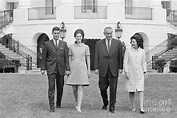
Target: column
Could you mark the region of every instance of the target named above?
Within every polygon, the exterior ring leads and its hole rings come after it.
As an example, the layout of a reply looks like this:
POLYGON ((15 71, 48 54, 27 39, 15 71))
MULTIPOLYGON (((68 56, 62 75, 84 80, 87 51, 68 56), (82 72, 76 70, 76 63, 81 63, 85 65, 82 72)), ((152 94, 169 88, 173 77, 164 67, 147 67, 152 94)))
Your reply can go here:
POLYGON ((161 0, 151 0, 151 6, 156 7, 161 7, 162 5, 161 4, 161 0))
POLYGON ((73 5, 73 0, 60 0, 60 5, 73 5))
POLYGON ((18 7, 16 8, 27 8, 31 7, 31 0, 18 0, 18 7))
POLYGON ((69 22, 74 19, 74 9, 73 0, 60 0, 59 5, 57 7, 57 15, 56 13, 57 16, 56 17, 59 22, 69 22))
POLYGON ((152 15, 152 20, 155 21, 160 22, 158 21, 162 22, 166 22, 166 10, 162 8, 161 1, 162 0, 151 0, 152 15))
POLYGON ((31 0, 18 0, 18 4, 17 9, 14 9, 14 15, 13 13, 14 17, 14 23, 21 24, 26 24, 28 21, 28 8, 32 7, 31 6, 31 0))
POLYGON ((171 9, 173 10, 177 10, 177 6, 176 8, 177 4, 177 1, 175 0, 170 0, 171 2, 171 9))
POLYGON ((122 0, 108 0, 107 7, 107 19, 111 20, 109 21, 111 22, 113 22, 117 23, 119 21, 123 20, 125 17, 125 12, 124 5, 122 0))

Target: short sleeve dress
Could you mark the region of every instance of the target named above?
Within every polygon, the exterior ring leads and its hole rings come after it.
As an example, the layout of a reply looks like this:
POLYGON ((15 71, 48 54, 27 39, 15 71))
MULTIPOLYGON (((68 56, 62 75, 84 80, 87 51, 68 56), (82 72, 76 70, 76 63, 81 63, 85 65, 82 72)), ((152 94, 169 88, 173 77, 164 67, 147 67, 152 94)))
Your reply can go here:
POLYGON ((70 74, 68 78, 67 77, 66 85, 80 85, 87 86, 89 85, 89 81, 87 73, 87 67, 86 62, 85 58, 86 60, 86 55, 90 55, 90 51, 88 46, 82 43, 82 44, 78 45, 80 44, 74 44, 70 46, 69 51, 69 56, 71 56, 70 70, 70 74))

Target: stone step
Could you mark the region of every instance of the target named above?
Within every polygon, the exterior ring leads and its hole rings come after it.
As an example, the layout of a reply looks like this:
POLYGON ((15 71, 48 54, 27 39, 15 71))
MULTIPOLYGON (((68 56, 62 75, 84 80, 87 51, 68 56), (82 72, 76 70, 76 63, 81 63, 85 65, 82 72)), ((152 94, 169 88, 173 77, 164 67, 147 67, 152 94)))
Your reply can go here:
POLYGON ((20 68, 19 66, 18 73, 39 73, 40 75, 40 68, 34 67, 32 67, 32 70, 26 70, 26 66, 21 66, 20 68))
POLYGON ((164 55, 177 55, 177 52, 165 52, 167 53, 163 54, 164 55))
POLYGON ((176 56, 172 55, 162 55, 162 58, 165 59, 169 59, 176 56))

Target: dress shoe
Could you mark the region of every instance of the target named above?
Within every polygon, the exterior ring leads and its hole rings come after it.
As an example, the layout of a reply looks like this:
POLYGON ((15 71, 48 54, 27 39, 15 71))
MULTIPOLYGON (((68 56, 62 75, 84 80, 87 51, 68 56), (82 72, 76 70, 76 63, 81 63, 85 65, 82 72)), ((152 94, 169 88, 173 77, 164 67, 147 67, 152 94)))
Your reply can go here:
POLYGON ((110 112, 114 114, 115 114, 115 110, 111 109, 110 108, 110 112))
POLYGON ((76 110, 79 112, 81 112, 81 109, 77 109, 79 108, 76 106, 76 110))
POLYGON ((143 114, 146 112, 143 110, 139 110, 140 113, 143 114))
POLYGON ((56 108, 60 109, 61 107, 62 106, 56 105, 56 108))
POLYGON ((107 110, 107 106, 105 105, 103 105, 102 110, 107 110))

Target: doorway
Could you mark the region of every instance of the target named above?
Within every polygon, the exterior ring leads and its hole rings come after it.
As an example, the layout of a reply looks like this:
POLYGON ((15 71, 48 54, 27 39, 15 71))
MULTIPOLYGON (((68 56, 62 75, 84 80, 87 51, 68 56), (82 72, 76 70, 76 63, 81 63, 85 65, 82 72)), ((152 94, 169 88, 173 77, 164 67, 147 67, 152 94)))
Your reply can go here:
POLYGON ((39 69, 41 60, 42 57, 42 53, 44 48, 44 43, 49 40, 49 37, 44 33, 43 33, 38 37, 37 42, 37 66, 39 69))
POLYGON ((85 39, 85 44, 89 46, 90 50, 90 67, 91 65, 90 69, 93 70, 94 70, 94 66, 95 56, 95 48, 96 42, 100 40, 101 39, 85 39))

